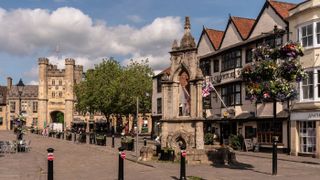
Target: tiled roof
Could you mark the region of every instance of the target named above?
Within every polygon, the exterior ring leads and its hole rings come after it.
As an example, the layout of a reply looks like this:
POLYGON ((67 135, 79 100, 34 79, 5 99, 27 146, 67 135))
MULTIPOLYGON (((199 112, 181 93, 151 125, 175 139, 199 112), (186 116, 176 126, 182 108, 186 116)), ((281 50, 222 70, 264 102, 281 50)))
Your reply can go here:
POLYGON ((255 22, 255 19, 251 19, 247 18, 239 17, 232 16, 231 19, 239 32, 242 38, 242 39, 246 39, 248 37, 251 30, 255 22))
POLYGON ((170 75, 171 67, 169 67, 167 68, 160 73, 161 74, 163 74, 170 75))
MULTIPOLYGON (((38 96, 38 85, 26 85, 23 90, 22 97, 22 98, 26 98, 28 97, 33 98, 37 98, 38 96)), ((16 86, 12 86, 12 87, 9 92, 8 94, 8 98, 14 98, 19 96, 19 94, 16 86)))
POLYGON ((289 10, 295 7, 297 4, 290 3, 277 1, 271 0, 269 0, 270 5, 272 6, 283 19, 286 19, 289 15, 289 10))
POLYGON ((209 38, 213 45, 216 50, 218 49, 222 41, 223 36, 224 32, 224 31, 215 30, 213 29, 209 29, 205 28, 205 30, 209 38))

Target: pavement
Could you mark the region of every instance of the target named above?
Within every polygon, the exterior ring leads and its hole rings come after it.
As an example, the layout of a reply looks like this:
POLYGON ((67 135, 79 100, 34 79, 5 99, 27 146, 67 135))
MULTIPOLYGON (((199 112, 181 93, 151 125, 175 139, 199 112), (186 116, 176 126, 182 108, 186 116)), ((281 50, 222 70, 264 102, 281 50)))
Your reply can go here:
MULTIPOLYGON (((118 167, 118 149, 111 147, 111 137, 107 141, 107 146, 99 146, 87 144, 81 144, 70 141, 59 139, 44 137, 40 135, 28 134, 24 138, 31 141, 32 148, 30 152, 22 153, 0 154, 0 180, 43 180, 47 179, 47 148, 51 147, 55 149, 54 156, 54 180, 113 180, 117 179, 118 167)), ((257 179, 261 180, 268 179, 289 179, 287 180, 302 179, 307 180, 320 179, 320 159, 316 159, 308 157, 302 157, 290 156, 283 154, 279 154, 278 167, 278 176, 271 176, 271 153, 242 152, 236 152, 236 156, 238 164, 230 166, 202 165, 186 165, 187 171, 187 176, 193 176, 208 180, 221 180, 240 179, 238 180, 257 179)), ((127 152, 127 156, 124 164, 125 180, 142 180, 146 179, 159 180, 170 180, 179 179, 179 175, 180 167, 179 163, 155 161, 136 163, 136 159, 135 152, 127 152)), ((0 131, 0 140, 14 140, 15 136, 11 131, 0 131)), ((120 146, 120 139, 116 138, 116 147, 120 146)), ((141 140, 139 146, 142 146, 141 140)))

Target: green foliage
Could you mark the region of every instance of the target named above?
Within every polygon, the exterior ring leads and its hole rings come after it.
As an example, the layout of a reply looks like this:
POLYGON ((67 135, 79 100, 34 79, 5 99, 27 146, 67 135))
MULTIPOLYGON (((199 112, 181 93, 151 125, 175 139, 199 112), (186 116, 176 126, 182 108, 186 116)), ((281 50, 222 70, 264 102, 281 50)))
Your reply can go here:
POLYGON ((126 136, 122 138, 121 137, 121 142, 124 143, 132 143, 133 142, 133 138, 130 136, 126 136))
POLYGON ((62 123, 63 125, 64 121, 64 114, 62 112, 58 112, 56 116, 57 117, 57 121, 58 123, 62 123))
POLYGON ((243 80, 246 84, 247 95, 251 100, 255 100, 268 101, 271 99, 286 100, 295 98, 297 95, 295 84, 295 82, 299 82, 307 78, 307 74, 304 72, 302 67, 299 61, 298 57, 303 55, 302 49, 299 43, 288 42, 284 45, 278 48, 271 48, 266 45, 257 47, 253 52, 253 56, 255 60, 252 64, 248 65, 243 68, 241 73, 243 80))
POLYGON ((111 58, 112 59, 104 59, 103 62, 95 66, 95 68, 87 71, 85 77, 84 81, 83 81, 75 87, 75 91, 77 98, 76 109, 80 112, 84 114, 88 112, 93 115, 96 112, 101 112, 107 117, 112 114, 133 114, 136 110, 136 99, 139 98, 141 109, 150 112, 151 106, 152 78, 153 72, 149 65, 147 60, 140 63, 131 60, 130 64, 124 67, 120 65, 117 61, 111 58), (149 93, 149 97, 145 95, 149 93))
POLYGON ((214 135, 211 133, 207 133, 206 135, 205 133, 204 141, 205 145, 213 145, 214 141, 214 135))
POLYGON ((241 141, 241 137, 240 137, 236 135, 231 134, 229 137, 229 143, 230 147, 231 147, 236 150, 242 149, 241 148, 241 143, 242 145, 241 141))

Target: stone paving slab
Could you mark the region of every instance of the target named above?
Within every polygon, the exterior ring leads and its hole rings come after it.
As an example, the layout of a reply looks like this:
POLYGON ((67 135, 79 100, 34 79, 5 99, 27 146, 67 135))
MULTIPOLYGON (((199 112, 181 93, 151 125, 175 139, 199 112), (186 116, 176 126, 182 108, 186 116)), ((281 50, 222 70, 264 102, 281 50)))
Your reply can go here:
MULTIPOLYGON (((112 180, 117 179, 118 167, 118 152, 116 148, 111 148, 111 139, 106 146, 100 146, 85 144, 80 144, 64 140, 45 137, 38 135, 28 134, 25 138, 32 141, 32 147, 31 151, 26 153, 6 154, 0 158, 0 180, 45 180, 47 177, 47 154, 46 150, 49 146, 55 149, 54 172, 54 180, 112 180)), ((201 177, 208 180, 251 179, 257 179, 261 180, 268 179, 289 179, 287 180, 302 179, 307 180, 320 179, 320 165, 316 164, 310 164, 279 160, 278 165, 278 176, 271 176, 271 159, 267 158, 263 158, 263 154, 259 155, 262 157, 249 156, 250 154, 237 154, 238 165, 232 166, 198 165, 187 165, 187 175, 201 177)), ((132 161, 125 160, 125 180, 144 180, 148 179, 157 180, 170 180, 179 179, 179 164, 167 162, 146 162, 154 167, 151 167, 140 164, 134 162, 135 158, 135 152, 127 152, 132 161)), ((15 137, 12 132, 4 131, 0 131, 0 140, 13 140, 15 137)), ((299 161, 299 157, 289 157, 299 161)), ((120 144, 118 139, 116 146, 120 144)))

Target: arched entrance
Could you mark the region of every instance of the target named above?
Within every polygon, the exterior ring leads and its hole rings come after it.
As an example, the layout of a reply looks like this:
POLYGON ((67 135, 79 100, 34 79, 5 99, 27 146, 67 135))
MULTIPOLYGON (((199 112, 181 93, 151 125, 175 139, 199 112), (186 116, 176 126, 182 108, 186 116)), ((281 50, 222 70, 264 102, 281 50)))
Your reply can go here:
POLYGON ((51 123, 54 124, 61 124, 62 126, 62 130, 64 130, 64 113, 60 111, 54 111, 50 113, 51 123))

